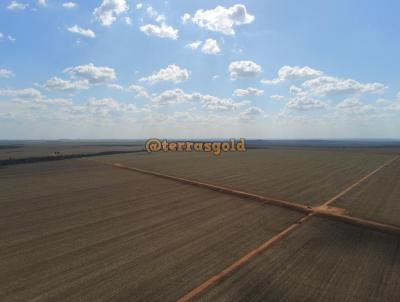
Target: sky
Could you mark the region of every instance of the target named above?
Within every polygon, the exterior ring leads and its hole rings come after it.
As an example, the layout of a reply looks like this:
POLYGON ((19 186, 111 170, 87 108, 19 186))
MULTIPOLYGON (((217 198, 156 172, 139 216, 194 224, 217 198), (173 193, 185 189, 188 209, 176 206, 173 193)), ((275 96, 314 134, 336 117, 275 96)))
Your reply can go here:
POLYGON ((112 0, 72 1, 52 0, 1 0, 0 5, 0 139, 113 139, 160 138, 236 138, 287 139, 400 138, 400 38, 399 1, 327 0, 204 1, 192 0, 146 1, 112 0))

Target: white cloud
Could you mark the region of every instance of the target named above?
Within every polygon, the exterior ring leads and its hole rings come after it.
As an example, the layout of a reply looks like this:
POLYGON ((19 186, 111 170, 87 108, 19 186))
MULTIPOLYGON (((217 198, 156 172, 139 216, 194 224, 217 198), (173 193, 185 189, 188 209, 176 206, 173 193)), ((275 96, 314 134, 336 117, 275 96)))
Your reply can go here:
POLYGON ((66 29, 69 30, 67 31, 81 35, 88 38, 92 38, 92 39, 96 37, 96 34, 90 29, 85 29, 78 27, 80 26, 75 25, 66 29))
POLYGON ((214 55, 220 53, 220 48, 216 40, 212 39, 207 39, 204 43, 202 48, 202 52, 208 54, 212 54, 214 55))
POLYGON ((130 17, 125 17, 124 19, 126 24, 128 25, 132 25, 132 18, 130 17))
POLYGON ((317 100, 305 97, 295 97, 287 103, 286 108, 289 109, 302 111, 320 109, 324 109, 328 108, 326 103, 319 100, 317 100))
POLYGON ((357 98, 347 98, 337 105, 337 108, 348 114, 358 114, 356 115, 362 114, 366 114, 371 113, 375 111, 375 108, 371 105, 367 105, 363 103, 357 98))
POLYGON ((296 66, 282 66, 278 72, 278 77, 272 80, 261 80, 261 83, 266 84, 277 84, 285 81, 303 79, 301 78, 310 77, 317 77, 323 75, 323 72, 315 69, 313 69, 307 66, 302 67, 296 66))
POLYGON ((116 16, 117 16, 127 11, 128 11, 129 8, 125 0, 103 0, 102 4, 93 11, 93 15, 94 15, 96 21, 100 22, 103 26, 111 26, 116 20, 116 16))
POLYGON ((300 87, 293 85, 291 87, 290 85, 289 92, 292 94, 296 94, 294 95, 302 93, 303 90, 300 87))
POLYGON ((362 104, 360 100, 355 98, 348 98, 346 99, 337 105, 338 108, 345 109, 353 108, 358 107, 362 104))
POLYGON ((95 112, 103 112, 107 111, 107 113, 118 110, 119 106, 119 103, 113 99, 112 98, 108 98, 98 99, 94 97, 92 99, 91 97, 87 103, 87 107, 90 111, 95 112))
POLYGON ((7 7, 8 10, 24 10, 29 7, 29 4, 23 3, 21 3, 17 1, 11 1, 9 5, 7 7))
POLYGON ((163 92, 154 98, 153 97, 152 102, 155 106, 159 107, 164 106, 174 105, 186 102, 191 100, 192 98, 191 94, 187 94, 182 90, 177 88, 177 89, 172 90, 168 90, 163 92))
POLYGON ((4 69, 0 69, 0 78, 11 78, 15 76, 13 72, 10 70, 4 69))
POLYGON ((201 49, 202 52, 206 54, 210 54, 215 55, 219 53, 220 53, 221 50, 216 40, 212 39, 208 39, 204 41, 205 42, 199 40, 191 42, 185 46, 194 50, 199 49, 200 46, 203 45, 201 49))
POLYGON ((0 32, 0 42, 3 41, 4 38, 7 38, 10 42, 14 43, 16 40, 13 36, 9 35, 5 36, 4 34, 0 32))
POLYGON ((262 70, 261 66, 252 61, 234 61, 236 62, 232 62, 229 66, 229 71, 231 78, 248 77, 255 76, 262 72, 262 70))
POLYGON ((34 109, 38 109, 43 110, 48 109, 49 106, 54 107, 61 107, 66 108, 74 106, 71 100, 69 100, 61 98, 45 98, 41 97, 33 98, 23 98, 17 97, 19 98, 13 98, 12 103, 18 105, 18 109, 22 109, 24 108, 29 110, 34 109))
POLYGON ((400 94, 398 94, 397 97, 397 99, 393 101, 391 101, 384 99, 381 98, 376 101, 376 104, 384 109, 384 111, 389 112, 395 112, 400 111, 400 94))
POLYGON ((36 100, 36 103, 46 105, 58 106, 65 107, 69 107, 73 105, 72 101, 60 98, 54 98, 52 99, 40 99, 36 100))
POLYGON ((181 20, 183 22, 181 23, 186 24, 191 18, 190 14, 186 13, 181 17, 181 20))
POLYGON ((139 98, 149 98, 150 96, 148 92, 147 92, 145 88, 139 85, 131 85, 128 87, 128 91, 134 92, 136 97, 139 98))
POLYGON ((203 104, 203 108, 213 111, 222 111, 235 110, 242 107, 247 104, 248 104, 248 101, 236 102, 231 99, 227 98, 219 98, 214 96, 208 95, 201 95, 200 99, 203 104))
POLYGON ((108 84, 106 84, 107 87, 115 90, 123 91, 124 89, 124 87, 118 84, 112 83, 108 84))
POLYGON ((68 68, 64 70, 64 73, 68 73, 76 77, 80 77, 87 80, 92 84, 98 84, 110 82, 116 80, 116 74, 113 68, 105 67, 98 67, 91 63, 87 65, 76 66, 68 68))
POLYGON ((7 37, 10 42, 14 43, 16 40, 13 36, 9 35, 7 37))
POLYGON ((249 102, 236 102, 231 99, 221 98, 209 95, 205 95, 195 92, 190 94, 185 92, 181 89, 174 89, 165 91, 160 94, 152 99, 152 103, 157 107, 168 106, 179 104, 187 102, 197 102, 201 103, 203 108, 212 111, 221 111, 234 110, 239 108, 247 104, 249 102))
POLYGON ((189 79, 190 72, 186 69, 182 69, 178 66, 174 64, 172 64, 163 69, 161 69, 157 72, 147 77, 146 77, 139 79, 139 81, 144 82, 148 82, 152 84, 163 81, 169 81, 175 83, 179 83, 185 81, 189 79))
POLYGON ((195 41, 194 41, 186 45, 186 47, 190 48, 194 50, 199 48, 203 42, 199 40, 195 41))
POLYGON ((122 113, 137 112, 138 110, 136 106, 132 103, 128 104, 122 104, 111 98, 98 99, 92 96, 84 106, 85 107, 77 106, 79 108, 73 108, 81 112, 86 112, 97 115, 107 116, 113 113, 122 113))
POLYGON ((0 89, 0 96, 15 98, 28 99, 41 98, 42 96, 41 92, 36 89, 32 88, 27 88, 23 89, 0 89))
POLYGON ((193 23, 201 27, 215 32, 219 32, 226 35, 235 35, 234 27, 240 25, 252 23, 254 21, 255 17, 247 13, 246 6, 241 4, 237 4, 227 8, 222 6, 218 6, 214 9, 206 10, 201 9, 196 11, 196 12, 192 18, 189 14, 184 14, 182 17, 182 22, 187 23, 191 17, 193 23))
POLYGON ((163 23, 162 22, 161 26, 158 25, 148 24, 140 26, 140 30, 144 33, 149 36, 155 36, 161 38, 168 38, 176 40, 178 37, 178 30, 173 28, 172 26, 169 26, 163 23))
POLYGON ((47 0, 37 0, 38 5, 41 6, 47 6, 47 0))
POLYGON ((342 79, 334 77, 328 76, 324 76, 303 82, 302 86, 309 89, 309 93, 315 95, 322 96, 342 94, 365 93, 377 93, 382 92, 387 87, 382 84, 378 83, 370 83, 362 84, 352 79, 342 79))
POLYGON ((264 91, 256 88, 250 87, 246 89, 237 89, 234 91, 234 95, 240 97, 255 96, 259 96, 263 95, 264 91))
POLYGON ((75 2, 66 2, 62 4, 63 7, 69 9, 75 8, 77 5, 75 2))
POLYGON ((239 114, 239 118, 247 121, 250 120, 256 119, 257 118, 262 117, 266 114, 264 112, 261 108, 253 106, 246 109, 242 112, 239 114))
POLYGON ((143 7, 143 4, 142 3, 139 3, 136 5, 136 9, 139 10, 143 7))
POLYGON ((165 21, 165 16, 161 14, 156 10, 153 7, 149 6, 146 11, 149 16, 157 22, 159 22, 160 23, 165 21))
POLYGON ((85 90, 89 88, 89 84, 88 80, 72 81, 64 80, 60 78, 56 77, 52 77, 54 78, 48 79, 44 85, 45 88, 49 90, 69 91, 78 90, 85 90))
POLYGON ((279 101, 283 100, 285 98, 284 96, 275 94, 276 95, 272 95, 271 94, 270 99, 274 100, 279 101))

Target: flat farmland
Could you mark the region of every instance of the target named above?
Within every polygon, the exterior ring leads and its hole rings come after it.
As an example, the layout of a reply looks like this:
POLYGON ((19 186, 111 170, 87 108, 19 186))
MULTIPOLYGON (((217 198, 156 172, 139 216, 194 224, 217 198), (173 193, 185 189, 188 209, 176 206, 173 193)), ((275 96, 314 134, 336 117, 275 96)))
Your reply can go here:
POLYGON ((192 301, 294 301, 298 302, 319 301, 323 302, 336 301, 399 301, 400 295, 400 237, 381 233, 342 223, 320 218, 313 218, 300 228, 246 265, 217 284, 207 289, 192 301))
POLYGON ((216 192, 116 168, 86 160, 66 160, 54 162, 0 167, 0 301, 174 301, 211 276, 217 273, 299 219, 303 214, 216 192))
POLYGON ((352 215, 381 222, 400 226, 400 158, 393 163, 380 171, 375 175, 359 186, 347 194, 338 199, 333 205, 337 207, 341 207, 347 209, 350 213, 352 215))
POLYGON ((98 157, 98 160, 110 163, 120 163, 124 165, 191 179, 262 195, 268 197, 311 205, 316 205, 330 198, 392 158, 393 154, 369 152, 340 151, 265 149, 267 150, 250 150, 240 153, 225 153, 217 157, 211 154, 201 153, 144 153, 117 155, 98 157))

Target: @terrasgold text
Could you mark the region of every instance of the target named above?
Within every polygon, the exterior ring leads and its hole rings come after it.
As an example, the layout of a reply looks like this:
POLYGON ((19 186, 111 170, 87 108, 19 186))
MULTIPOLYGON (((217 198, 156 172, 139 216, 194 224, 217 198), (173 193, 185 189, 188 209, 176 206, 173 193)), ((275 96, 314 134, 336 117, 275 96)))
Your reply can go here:
POLYGON ((212 153, 217 156, 223 153, 228 152, 246 152, 246 143, 245 139, 241 138, 240 140, 231 139, 228 141, 214 141, 206 142, 184 141, 174 141, 162 140, 154 138, 146 141, 145 148, 147 152, 207 152, 212 153))

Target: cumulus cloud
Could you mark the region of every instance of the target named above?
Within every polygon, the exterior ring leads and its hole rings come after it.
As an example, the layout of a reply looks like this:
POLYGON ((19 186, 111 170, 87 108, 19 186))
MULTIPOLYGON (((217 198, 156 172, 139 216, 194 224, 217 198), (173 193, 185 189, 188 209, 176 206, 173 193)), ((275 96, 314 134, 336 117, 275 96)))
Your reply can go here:
POLYGON ((249 102, 236 102, 231 99, 225 98, 219 98, 214 96, 208 95, 204 95, 197 92, 191 93, 186 93, 181 89, 175 89, 173 90, 168 90, 163 92, 152 99, 152 103, 157 107, 173 105, 179 104, 187 102, 197 102, 201 103, 203 108, 213 111, 221 111, 234 110, 243 106, 249 102))
POLYGON ((51 99, 39 99, 35 101, 38 104, 56 106, 65 107, 69 107, 73 105, 72 101, 70 100, 59 98, 53 98, 51 99))
POLYGON ((178 66, 174 64, 172 64, 163 69, 161 69, 157 72, 147 77, 142 78, 138 80, 142 82, 147 82, 151 84, 153 84, 164 81, 169 81, 175 83, 179 83, 185 81, 189 79, 190 73, 187 69, 183 69, 178 66))
POLYGON ((190 21, 191 17, 190 14, 186 13, 181 17, 181 20, 184 25, 185 24, 189 21, 190 21))
POLYGON ((127 16, 127 17, 124 18, 126 24, 128 25, 132 25, 132 18, 127 16))
POLYGON ((264 112, 261 108, 253 106, 246 109, 242 112, 239 114, 239 118, 247 121, 262 117, 266 114, 264 112))
POLYGON ((17 1, 11 1, 9 5, 7 7, 8 10, 24 10, 29 7, 29 4, 23 3, 21 3, 17 1))
POLYGON ((93 13, 95 20, 99 22, 104 26, 110 26, 116 21, 116 17, 121 14, 125 12, 129 9, 128 5, 125 0, 103 0, 102 4, 93 11, 93 13))
POLYGON ((202 52, 206 54, 210 54, 215 55, 219 53, 221 51, 219 46, 216 40, 212 39, 207 39, 204 43, 202 48, 202 52))
POLYGON ((52 77, 54 78, 48 79, 44 85, 45 88, 49 90, 67 91, 80 90, 84 90, 89 88, 89 84, 88 80, 72 81, 64 80, 60 78, 56 77, 52 77))
POLYGON ((10 35, 6 35, 0 32, 0 42, 1 42, 5 39, 6 39, 11 42, 13 43, 17 40, 12 36, 10 35))
POLYGON ((337 105, 337 108, 344 112, 348 114, 354 114, 358 115, 363 114, 368 114, 374 112, 375 110, 374 106, 365 104, 362 102, 357 98, 351 97, 353 98, 347 98, 341 102, 337 105))
POLYGON ((204 28, 215 32, 219 32, 226 35, 234 35, 235 33, 234 27, 245 24, 253 23, 255 17, 247 12, 245 5, 240 4, 236 4, 228 8, 221 6, 217 6, 216 8, 208 10, 202 10, 204 9, 197 10, 193 17, 186 13, 181 18, 183 23, 186 23, 190 20, 195 24, 202 28, 204 28))
POLYGON ((47 0, 37 0, 37 4, 40 6, 47 6, 47 0))
POLYGON ((230 74, 231 78, 250 77, 255 76, 262 72, 262 67, 254 62, 252 61, 235 61, 230 64, 228 69, 230 74))
POLYGON ((280 101, 284 99, 285 97, 281 95, 275 94, 276 95, 272 95, 271 94, 270 99, 277 101, 280 101))
POLYGON ((7 38, 10 42, 14 43, 16 40, 13 36, 9 35, 8 34, 7 38))
POLYGON ((309 89, 309 93, 315 95, 322 96, 342 94, 365 93, 378 93, 384 91, 386 88, 386 86, 380 83, 369 83, 363 84, 356 81, 352 79, 342 79, 334 77, 328 76, 322 76, 305 82, 301 85, 305 88, 309 89))
POLYGON ((67 9, 71 9, 76 7, 78 5, 74 2, 66 2, 62 4, 63 7, 67 9))
POLYGON ((80 26, 75 25, 66 29, 69 30, 67 31, 74 33, 75 33, 88 38, 95 38, 96 36, 96 35, 92 30, 88 29, 84 29, 79 27, 80 26))
POLYGON ((388 112, 395 112, 400 111, 400 94, 398 94, 396 100, 392 101, 385 99, 383 99, 381 98, 376 101, 376 104, 385 111, 388 112))
POLYGON ((42 97, 38 98, 14 98, 12 101, 13 104, 17 104, 18 105, 18 109, 29 109, 27 110, 33 109, 38 110, 36 109, 44 110, 49 108, 50 107, 56 107, 69 108, 73 106, 73 104, 71 100, 60 98, 45 98, 42 97))
POLYGON ((0 78, 11 78, 15 76, 13 72, 11 70, 3 69, 0 68, 0 78))
POLYGON ((91 63, 91 64, 72 67, 70 67, 64 70, 64 73, 67 73, 75 77, 79 77, 87 80, 92 84, 98 84, 110 82, 116 80, 116 74, 113 68, 105 67, 98 67, 91 63))
POLYGON ((122 116, 126 114, 135 113, 140 111, 135 105, 131 103, 125 104, 117 101, 112 98, 98 98, 92 97, 83 105, 79 106, 72 106, 64 111, 67 114, 72 114, 74 117, 83 115, 84 116, 101 117, 118 116, 122 116))
POLYGON ((131 103, 129 104, 124 104, 117 101, 112 98, 104 98, 98 99, 100 98, 91 97, 85 104, 81 106, 73 106, 66 111, 75 115, 86 114, 90 114, 90 115, 106 117, 113 114, 123 114, 135 112, 139 111, 135 105, 131 103))
POLYGON ((193 95, 187 94, 181 89, 176 89, 172 90, 168 90, 163 92, 152 99, 152 103, 156 106, 158 107, 165 106, 174 105, 186 102, 192 100, 192 96, 193 95))
POLYGON ((272 80, 262 80, 260 81, 264 84, 277 84, 285 81, 303 79, 301 78, 310 77, 317 77, 323 75, 323 72, 309 67, 307 66, 302 67, 296 66, 284 66, 279 69, 278 73, 278 77, 272 80))
POLYGON ((159 22, 160 23, 165 21, 165 16, 161 14, 156 10, 153 7, 149 6, 146 10, 147 14, 153 19, 157 22, 159 22))
POLYGON ((92 112, 101 112, 104 114, 108 114, 109 112, 118 110, 119 106, 120 106, 118 102, 111 98, 108 98, 98 99, 94 97, 92 99, 91 97, 87 103, 87 105, 88 109, 92 112))
POLYGON ((358 107, 361 105, 362 105, 362 103, 359 99, 353 98, 347 98, 336 106, 341 109, 346 109, 358 107))
POLYGON ((289 92, 292 94, 296 94, 294 95, 302 93, 303 90, 300 87, 293 85, 291 87, 290 85, 289 92))
POLYGON ((139 10, 143 7, 143 4, 142 3, 139 3, 136 5, 136 9, 139 10))
POLYGON ((199 48, 203 42, 199 40, 195 41, 194 41, 186 45, 186 47, 190 48, 194 50, 199 48))
POLYGON ((139 98, 149 98, 150 96, 148 92, 147 92, 145 88, 139 85, 131 85, 128 87, 128 91, 134 92, 136 97, 139 98))
POLYGON ((216 55, 216 54, 220 53, 221 50, 216 40, 212 39, 206 39, 204 42, 199 40, 191 42, 185 46, 194 50, 199 49, 202 44, 201 51, 206 54, 216 55))
POLYGON ((213 111, 222 111, 235 110, 242 107, 250 102, 247 101, 237 102, 236 102, 231 99, 227 98, 219 98, 214 96, 208 95, 202 95, 200 99, 203 105, 203 108, 213 111))
POLYGON ((117 90, 123 91, 124 89, 124 87, 118 84, 112 83, 108 84, 106 84, 106 87, 117 90))
POLYGON ((31 99, 37 98, 41 98, 42 96, 41 92, 36 89, 32 88, 27 88, 23 89, 0 89, 0 96, 8 97, 12 98, 31 99))
POLYGON ((148 24, 140 26, 140 30, 144 33, 149 36, 153 36, 161 38, 168 38, 176 40, 178 37, 178 30, 173 28, 172 26, 169 26, 164 23, 160 25, 148 24))
POLYGON ((303 111, 321 109, 325 109, 327 108, 327 104, 325 102, 318 100, 306 97, 296 97, 292 99, 287 103, 286 108, 290 110, 296 110, 303 111))
POLYGON ((263 95, 264 91, 256 88, 250 87, 246 89, 237 89, 234 91, 234 95, 240 97, 255 96, 259 96, 263 95))

